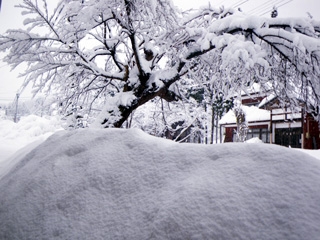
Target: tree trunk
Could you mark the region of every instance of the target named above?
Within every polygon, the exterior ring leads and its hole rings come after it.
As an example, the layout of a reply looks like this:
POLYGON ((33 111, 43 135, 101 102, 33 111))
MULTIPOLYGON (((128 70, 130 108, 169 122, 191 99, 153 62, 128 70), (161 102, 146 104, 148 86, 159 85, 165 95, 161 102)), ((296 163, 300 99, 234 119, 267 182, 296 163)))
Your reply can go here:
POLYGON ((218 143, 218 126, 219 116, 217 113, 216 118, 216 143, 218 143))
POLYGON ((212 107, 212 111, 211 122, 211 144, 213 144, 214 136, 214 131, 215 125, 214 127, 215 123, 214 125, 215 118, 215 114, 214 107, 212 107))
MULTIPOLYGON (((132 112, 140 106, 144 104, 157 96, 169 102, 175 101, 179 100, 178 99, 177 95, 169 90, 170 85, 176 81, 180 76, 178 75, 166 83, 162 88, 158 89, 150 89, 147 85, 148 80, 144 79, 143 78, 143 82, 146 84, 141 85, 137 88, 132 90, 133 91, 136 98, 131 104, 130 106, 121 106, 123 105, 118 106, 118 110, 119 110, 121 114, 120 118, 116 120, 113 123, 111 119, 106 118, 103 120, 101 124, 106 128, 113 127, 117 128, 121 128, 123 124, 129 117, 132 112)), ((112 111, 108 113, 110 113, 112 116, 113 112, 112 111)), ((151 77, 149 76, 143 76, 149 78, 151 77)))

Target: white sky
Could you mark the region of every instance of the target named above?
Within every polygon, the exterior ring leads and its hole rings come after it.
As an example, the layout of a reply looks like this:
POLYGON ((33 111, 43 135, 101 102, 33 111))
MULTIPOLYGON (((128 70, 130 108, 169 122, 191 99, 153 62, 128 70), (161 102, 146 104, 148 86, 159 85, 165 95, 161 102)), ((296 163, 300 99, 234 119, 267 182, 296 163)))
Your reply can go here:
MULTIPOLYGON (((236 6, 241 4, 240 8, 245 12, 260 15, 265 13, 265 16, 269 16, 273 5, 280 6, 278 9, 279 17, 306 17, 308 12, 316 19, 320 19, 320 0, 209 0, 172 0, 179 7, 185 10, 193 8, 198 8, 199 6, 208 4, 209 1, 212 6, 219 6, 223 5, 228 6, 236 6)), ((18 78, 19 72, 23 71, 22 67, 10 72, 10 68, 0 60, 0 103, 9 102, 13 101, 17 92, 18 92, 23 80, 22 78, 18 78)), ((22 0, 3 0, 0 15, 0 34, 2 34, 8 29, 21 28, 23 25, 23 18, 20 13, 20 9, 14 8, 14 6, 22 2, 22 0)), ((20 100, 29 99, 31 96, 30 89, 27 89, 21 96, 20 100)), ((51 3, 58 2, 57 0, 47 0, 51 3)), ((4 56, 1 53, 0 59, 4 56)))

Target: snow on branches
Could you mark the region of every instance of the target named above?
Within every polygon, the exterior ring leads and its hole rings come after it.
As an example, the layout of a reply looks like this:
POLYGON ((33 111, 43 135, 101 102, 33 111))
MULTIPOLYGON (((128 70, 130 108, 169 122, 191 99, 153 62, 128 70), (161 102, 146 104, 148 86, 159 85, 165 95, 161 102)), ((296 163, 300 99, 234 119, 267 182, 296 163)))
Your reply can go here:
POLYGON ((212 67, 208 76, 216 82, 215 87, 224 85, 221 81, 228 80, 228 89, 238 89, 254 82, 266 83, 282 80, 289 83, 282 86, 296 86, 294 91, 305 97, 305 101, 312 105, 310 109, 316 112, 316 106, 320 105, 319 67, 320 53, 320 22, 312 19, 292 18, 265 18, 247 15, 232 9, 206 7, 190 13, 181 13, 172 4, 170 0, 61 0, 53 11, 48 8, 46 0, 24 0, 20 6, 29 17, 25 22, 27 30, 10 30, 0 38, 0 51, 8 52, 4 60, 14 67, 22 63, 27 63, 28 67, 25 73, 25 84, 34 83, 35 92, 46 91, 59 95, 58 99, 66 110, 72 106, 80 106, 88 111, 106 109, 100 113, 102 125, 120 127, 133 111, 155 97, 159 97, 168 101, 174 101, 180 98, 170 87, 188 74, 212 67), (295 73, 296 78, 288 77, 283 69, 289 69, 295 73), (130 101, 121 101, 129 96, 130 101))

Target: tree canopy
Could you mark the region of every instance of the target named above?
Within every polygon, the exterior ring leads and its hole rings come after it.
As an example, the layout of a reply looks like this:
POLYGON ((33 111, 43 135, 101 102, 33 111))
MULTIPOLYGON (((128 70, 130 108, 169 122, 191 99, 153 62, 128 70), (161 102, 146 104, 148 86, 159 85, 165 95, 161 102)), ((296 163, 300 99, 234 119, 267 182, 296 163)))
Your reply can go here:
POLYGON ((0 37, 0 50, 7 53, 4 60, 14 67, 26 62, 28 66, 25 74, 25 84, 33 83, 35 92, 46 91, 56 94, 58 103, 66 110, 70 109, 85 108, 88 112, 98 106, 101 111, 98 121, 105 127, 120 127, 135 109, 158 96, 167 101, 176 101, 180 97, 176 87, 180 80, 187 77, 196 77, 205 87, 209 84, 220 93, 228 94, 233 91, 243 89, 254 83, 259 83, 263 89, 271 90, 285 101, 289 101, 295 104, 303 100, 308 111, 312 112, 319 117, 319 112, 317 108, 320 104, 320 38, 320 21, 309 18, 268 18, 249 15, 234 9, 205 7, 189 12, 181 12, 168 0, 60 0, 53 12, 48 8, 46 0, 24 0, 20 6, 27 17, 24 22, 28 29, 10 30, 0 37))

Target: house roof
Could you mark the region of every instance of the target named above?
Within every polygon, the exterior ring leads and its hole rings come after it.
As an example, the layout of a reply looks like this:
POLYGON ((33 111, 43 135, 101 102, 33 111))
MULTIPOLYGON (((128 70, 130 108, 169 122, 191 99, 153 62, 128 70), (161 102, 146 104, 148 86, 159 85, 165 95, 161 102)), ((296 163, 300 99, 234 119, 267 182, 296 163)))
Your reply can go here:
MULTIPOLYGON (((245 113, 247 122, 266 121, 270 120, 270 111, 268 110, 261 109, 255 106, 247 106, 243 105, 242 107, 245 113)), ((236 122, 236 118, 232 109, 223 116, 219 122, 219 125, 231 124, 235 124, 236 122)))
POLYGON ((278 98, 277 97, 275 94, 271 94, 269 95, 262 100, 258 106, 260 108, 262 108, 269 104, 274 100, 278 98))

